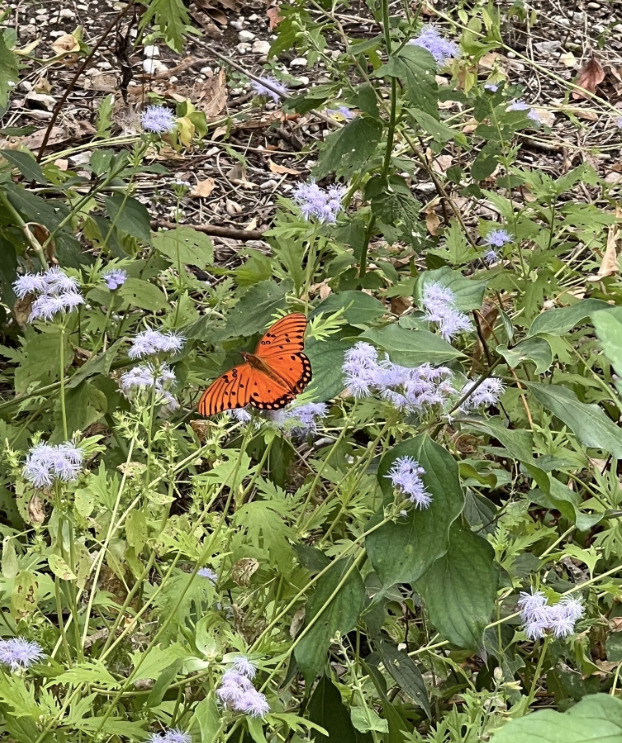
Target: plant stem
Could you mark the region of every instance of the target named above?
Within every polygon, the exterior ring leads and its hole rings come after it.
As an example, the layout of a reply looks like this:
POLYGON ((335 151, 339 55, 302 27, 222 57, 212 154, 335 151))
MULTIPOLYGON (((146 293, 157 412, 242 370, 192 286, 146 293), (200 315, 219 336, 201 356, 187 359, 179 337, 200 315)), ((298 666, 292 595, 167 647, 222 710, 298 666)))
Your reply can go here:
POLYGON ((66 442, 68 439, 68 432, 66 411, 65 390, 65 373, 64 350, 65 328, 63 324, 61 327, 60 350, 59 357, 60 355, 60 397, 62 420, 64 439, 66 442))

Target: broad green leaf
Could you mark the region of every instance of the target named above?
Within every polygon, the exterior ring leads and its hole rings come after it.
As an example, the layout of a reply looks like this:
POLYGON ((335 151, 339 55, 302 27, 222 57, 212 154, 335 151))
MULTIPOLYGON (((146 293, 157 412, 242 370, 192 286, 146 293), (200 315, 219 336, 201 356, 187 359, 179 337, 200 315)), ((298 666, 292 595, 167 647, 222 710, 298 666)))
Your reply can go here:
POLYGON ((305 629, 310 626, 310 629, 300 641, 294 651, 296 660, 306 681, 310 683, 323 668, 327 660, 327 653, 331 640, 338 631, 343 634, 350 631, 355 625, 364 603, 365 595, 364 585, 358 569, 352 567, 352 559, 344 559, 336 561, 317 583, 315 591, 307 603, 305 629), (346 578, 334 597, 332 596, 344 578, 346 578))
POLYGON ((388 641, 384 641, 378 644, 378 653, 387 671, 397 683, 400 689, 411 697, 426 713, 430 717, 431 713, 426 686, 420 670, 412 659, 405 653, 388 641))
POLYGON ((575 523, 579 531, 587 531, 603 519, 604 513, 588 514, 581 511, 581 507, 583 500, 581 494, 571 489, 548 473, 543 473, 547 479, 546 487, 539 487, 529 492, 529 499, 543 507, 560 511, 571 523, 575 523))
POLYGON ((152 242, 155 249, 167 258, 173 266, 177 267, 178 262, 185 265, 192 265, 202 269, 213 265, 213 244, 208 236, 192 228, 183 226, 175 229, 153 233, 152 242))
POLYGON ((524 383, 542 405, 551 412, 573 431, 579 441, 585 446, 603 449, 611 454, 617 459, 622 458, 622 429, 606 416, 603 410, 595 404, 588 404, 580 402, 573 391, 559 386, 534 383, 524 383))
POLYGON ((132 675, 133 682, 135 682, 141 679, 157 679, 163 671, 177 660, 186 658, 189 654, 181 644, 177 643, 164 649, 158 645, 150 649, 149 653, 145 655, 139 651, 134 652, 131 656, 133 667, 135 670, 132 675))
POLYGON ((368 340, 386 351, 393 362, 404 366, 413 367, 428 362, 434 365, 442 364, 464 355, 438 335, 428 331, 407 329, 395 324, 391 324, 379 329, 371 329, 362 334, 359 338, 368 340))
POLYGON ((622 307, 616 307, 605 311, 598 311, 591 314, 591 318, 606 356, 611 361, 618 376, 622 376, 622 307))
POLYGON ((194 718, 198 723, 201 734, 201 739, 205 741, 210 741, 214 739, 220 727, 221 721, 221 713, 216 703, 213 691, 206 698, 199 702, 194 711, 194 718))
POLYGON ((385 524, 367 537, 366 544, 368 555, 383 584, 387 586, 415 581, 425 573, 435 561, 446 553, 449 539, 449 528, 464 506, 464 497, 459 480, 457 463, 447 451, 426 436, 420 436, 397 445, 382 458, 378 470, 378 480, 386 498, 393 500, 393 487, 387 475, 396 458, 408 456, 414 458, 426 470, 422 478, 428 491, 432 496, 432 504, 426 509, 409 508, 407 517, 400 517, 398 521, 385 524))
POLYGON ((339 129, 328 136, 320 151, 318 163, 314 171, 314 177, 320 179, 333 172, 340 176, 349 177, 356 171, 374 154, 382 134, 382 125, 377 121, 365 116, 359 116, 345 126, 339 129))
POLYGON ((178 54, 182 52, 186 28, 191 24, 187 9, 181 0, 151 0, 148 4, 140 22, 141 29, 148 28, 156 23, 167 42, 178 54))
POLYGON ((226 339, 234 337, 248 337, 260 332, 264 332, 274 318, 276 310, 284 308, 286 295, 289 288, 286 283, 277 284, 273 281, 264 281, 251 286, 241 297, 237 304, 228 314, 226 326, 222 332, 221 339, 226 339))
POLYGON ((65 560, 60 556, 52 553, 48 558, 48 563, 51 570, 55 575, 63 580, 69 581, 76 580, 77 577, 65 560))
POLYGON ((162 311, 168 308, 168 304, 165 296, 161 289, 156 285, 144 280, 130 277, 125 282, 118 291, 119 295, 128 302, 131 306, 154 312, 162 311))
POLYGON ((115 193, 105 200, 106 209, 115 227, 145 243, 151 243, 150 219, 148 210, 141 202, 134 198, 125 194, 115 193))
MULTIPOLYGON (((67 428, 70 438, 77 432, 81 432, 94 423, 98 422, 104 416, 108 409, 108 402, 105 394, 89 381, 85 380, 83 382, 66 390, 65 399, 67 428)), ((59 398, 54 409, 54 418, 57 430, 53 438, 56 439, 61 433, 63 429, 62 418, 62 408, 59 398)))
POLYGON ((422 307, 422 298, 425 285, 429 283, 434 283, 451 290, 454 295, 456 308, 464 312, 481 308, 485 289, 487 284, 487 280, 476 280, 463 276, 460 271, 456 271, 445 266, 439 269, 422 273, 417 283, 415 293, 415 299, 418 305, 422 307))
POLYGON ((344 387, 342 368, 345 352, 352 346, 352 342, 333 340, 319 342, 311 340, 305 345, 305 352, 311 362, 312 374, 312 379, 307 389, 307 393, 310 399, 317 402, 329 401, 343 391, 344 387))
POLYGON ((541 333, 561 336, 567 333, 578 324, 586 319, 594 312, 601 310, 610 309, 611 305, 599 299, 585 299, 572 306, 558 309, 547 310, 536 317, 532 323, 528 332, 528 336, 536 335, 541 333))
POLYGON ((441 144, 444 144, 454 139, 462 133, 451 128, 434 116, 417 108, 410 108, 406 110, 419 126, 423 131, 432 136, 433 139, 441 144))
POLYGON ((533 437, 530 431, 519 429, 508 429, 494 418, 489 418, 485 420, 470 419, 464 425, 484 432, 498 440, 506 450, 510 458, 519 461, 533 463, 533 437))
POLYGON ((334 313, 343 308, 343 315, 349 324, 355 326, 361 325, 366 326, 383 316, 386 312, 384 305, 377 299, 363 292, 357 291, 345 291, 335 294, 331 294, 314 309, 313 315, 321 313, 334 313))
POLYGON ((5 579, 12 579, 17 576, 19 568, 15 549, 12 537, 5 537, 2 546, 2 574, 5 579))
POLYGON ((355 729, 363 733, 374 731, 381 733, 389 733, 389 728, 388 721, 382 718, 370 707, 365 708, 356 706, 350 709, 352 723, 355 729))
POLYGON ((369 181, 365 190, 365 198, 370 201, 372 213, 379 228, 389 244, 393 244, 401 240, 419 250, 424 234, 424 227, 420 217, 420 210, 421 204, 413 196, 409 186, 402 177, 394 175, 385 180, 378 175, 369 181))
POLYGON ((39 164, 31 153, 17 150, 0 150, 0 155, 21 173, 27 181, 34 181, 42 185, 47 185, 48 181, 39 164))
POLYGON ((408 44, 401 47, 397 53, 391 56, 386 64, 381 66, 375 73, 375 77, 396 77, 402 80, 407 98, 419 109, 434 117, 438 117, 437 96, 437 85, 435 77, 437 69, 437 64, 430 52, 418 46, 408 44))
POLYGON ((497 346, 496 350, 507 362, 510 367, 514 368, 525 361, 532 361, 535 365, 535 370, 537 374, 541 374, 549 369, 553 361, 553 353, 550 345, 545 338, 532 336, 525 339, 509 350, 506 345, 501 345, 497 346))
POLYGON ((311 735, 315 743, 363 743, 363 741, 371 740, 371 736, 359 736, 353 725, 347 708, 343 703, 340 692, 327 676, 323 676, 317 684, 309 702, 308 713, 310 720, 325 729, 327 736, 316 730, 311 730, 311 735))
POLYGON ((498 732, 493 737, 491 743, 622 743, 622 701, 607 694, 601 693, 583 697, 579 702, 564 713, 548 709, 538 711, 510 721, 498 732))
POLYGON ((1 31, 0 33, 0 108, 5 109, 8 103, 9 95, 19 78, 19 70, 17 57, 13 53, 7 46, 4 35, 1 31))
POLYGON ((261 719, 250 717, 246 717, 246 725, 249 733, 252 739, 256 743, 267 743, 263 730, 263 722, 261 719))
POLYGON ((135 549, 138 554, 143 548, 147 540, 148 530, 147 522, 143 512, 138 510, 132 510, 128 515, 125 526, 126 536, 128 544, 135 549))
POLYGON ((449 544, 446 554, 435 562, 425 574, 414 583, 414 587, 424 600, 431 622, 442 635, 453 644, 463 648, 476 649, 482 645, 484 628, 490 620, 495 606, 498 580, 498 570, 494 562, 494 550, 487 541, 457 521, 451 526, 449 544))

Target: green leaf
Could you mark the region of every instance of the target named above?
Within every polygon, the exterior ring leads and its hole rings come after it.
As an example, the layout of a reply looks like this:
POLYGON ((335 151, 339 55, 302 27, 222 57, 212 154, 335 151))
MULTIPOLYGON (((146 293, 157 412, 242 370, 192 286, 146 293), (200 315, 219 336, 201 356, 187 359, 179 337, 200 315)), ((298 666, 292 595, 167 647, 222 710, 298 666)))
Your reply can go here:
POLYGON ((155 285, 145 280, 129 277, 118 291, 118 294, 132 306, 154 312, 162 311, 168 308, 168 304, 165 296, 161 289, 155 285))
POLYGON ((487 280, 476 280, 463 276, 460 271, 456 271, 445 266, 439 269, 422 273, 417 283, 415 293, 415 299, 418 305, 422 306, 422 298, 425 285, 429 283, 434 283, 451 290, 454 295, 456 308, 464 312, 481 308, 487 280))
POLYGON ((343 559, 335 562, 327 572, 318 580, 315 591, 307 603, 305 629, 313 623, 310 629, 294 649, 296 660, 307 683, 311 682, 316 675, 322 671, 327 659, 327 653, 331 640, 337 632, 344 634, 353 628, 363 607, 365 596, 364 585, 359 572, 356 568, 352 569, 334 597, 332 596, 341 581, 352 567, 352 559, 343 559))
POLYGON ((371 740, 370 736, 361 737, 357 733, 350 718, 347 707, 343 704, 340 692, 327 676, 323 676, 315 688, 309 702, 308 715, 310 720, 324 728, 327 733, 327 736, 316 730, 311 730, 311 735, 315 743, 359 743, 364 740, 371 740))
POLYGON ((384 586, 415 581, 423 575, 435 561, 447 552, 450 526, 459 515, 464 505, 464 497, 459 480, 457 464, 451 455, 427 436, 423 435, 403 442, 392 449, 381 459, 377 475, 380 486, 388 500, 394 500, 393 486, 386 475, 397 458, 407 456, 414 458, 426 470, 422 478, 428 491, 432 496, 432 504, 426 509, 409 508, 407 517, 385 524, 367 537, 366 546, 369 557, 384 586))
POLYGON ((78 578, 64 559, 60 556, 52 553, 48 558, 49 567, 54 574, 61 579, 69 581, 75 580, 78 578))
POLYGON ((16 577, 19 571, 17 557, 12 537, 5 537, 3 541, 2 554, 2 576, 7 579, 12 579, 16 577))
POLYGON ((600 310, 611 309, 611 305, 599 299, 585 299, 572 306, 558 309, 548 310, 537 316, 534 320, 528 332, 528 336, 536 335, 541 333, 561 336, 567 333, 578 324, 586 319, 594 312, 600 310))
POLYGON ((605 450, 613 455, 617 459, 622 458, 622 429, 606 416, 603 410, 595 404, 587 404, 580 402, 573 391, 559 386, 523 382, 540 403, 568 426, 583 445, 605 450))
POLYGON ((286 283, 278 284, 271 280, 257 283, 249 288, 242 296, 234 308, 228 313, 226 325, 220 336, 222 340, 241 336, 248 337, 265 330, 274 318, 276 310, 284 308, 288 287, 286 283))
POLYGON ((7 47, 4 34, 0 31, 0 108, 5 109, 8 103, 9 95, 13 88, 13 85, 17 83, 19 78, 19 73, 18 60, 15 54, 7 47))
POLYGON ((305 345, 305 352, 311 362, 312 374, 312 379, 307 390, 308 397, 316 402, 329 401, 343 391, 344 387, 342 368, 345 352, 352 346, 352 342, 333 340, 319 342, 311 340, 305 345))
POLYGON ((622 376, 622 307, 616 307, 605 311, 598 311, 591 314, 591 318, 606 356, 611 361, 618 376, 622 376))
POLYGON ((537 374, 541 374, 548 370, 552 364, 553 360, 553 353, 549 342, 544 338, 533 336, 522 341, 509 350, 506 345, 501 345, 497 346, 496 350, 507 362, 510 367, 514 368, 525 361, 532 361, 535 365, 535 370, 537 374))
POLYGON ((201 740, 208 741, 215 739, 221 723, 221 714, 216 703, 213 692, 212 692, 196 706, 193 718, 197 720, 201 734, 201 740))
POLYGON ((288 574, 293 566, 293 549, 288 540, 289 532, 288 528, 284 521, 284 516, 289 510, 289 506, 286 501, 270 500, 256 500, 239 507, 236 511, 234 519, 235 526, 246 528, 249 539, 253 545, 267 550, 274 565, 280 566, 284 574, 288 574))
POLYGON ((105 200, 106 209, 115 227, 145 243, 151 243, 150 219, 148 210, 141 202, 134 198, 120 193, 115 193, 105 200))
POLYGON ((352 723, 355 729, 363 733, 373 731, 383 733, 389 733, 389 728, 388 721, 382 718, 370 707, 365 708, 361 707, 354 707, 350 709, 352 723))
POLYGON ((440 336, 425 330, 412 330, 404 328, 396 324, 392 324, 379 329, 371 329, 362 334, 359 338, 368 340, 377 345, 387 352, 393 362, 404 366, 413 367, 428 362, 435 365, 445 363, 463 355, 460 351, 444 340, 440 336))
POLYGON ((60 675, 54 678, 54 684, 61 684, 73 687, 86 683, 92 684, 95 683, 99 686, 104 686, 110 689, 115 689, 120 687, 121 683, 112 676, 102 661, 97 660, 87 660, 75 665, 60 675))
POLYGON ((374 119, 364 116, 359 116, 345 126, 330 134, 326 139, 320 151, 318 163, 314 171, 314 175, 318 180, 334 172, 339 176, 350 177, 354 172, 358 171, 363 163, 371 158, 374 153, 382 135, 382 125, 374 119))
POLYGON ((146 656, 139 651, 132 653, 131 658, 135 671, 132 675, 132 679, 134 683, 141 679, 157 679, 164 670, 178 660, 187 658, 189 653, 181 644, 177 643, 164 649, 158 645, 152 648, 146 656))
POLYGON ((147 540, 148 532, 147 522, 144 514, 138 510, 132 510, 128 515, 126 522, 126 536, 128 544, 135 549, 137 554, 141 552, 147 540))
POLYGON ((177 266, 178 260, 182 264, 195 266, 201 269, 205 269, 213 265, 213 244, 208 236, 190 227, 179 227, 175 229, 153 233, 152 242, 155 249, 171 261, 173 266, 177 266))
POLYGON ((181 0, 150 0, 142 16, 140 26, 141 30, 157 23, 166 41, 176 52, 181 53, 183 48, 184 36, 186 29, 190 24, 190 19, 186 8, 181 0))
POLYGON ((463 648, 476 649, 482 645, 484 628, 488 624, 495 606, 498 581, 498 571, 494 562, 494 550, 487 541, 455 521, 451 527, 448 550, 444 556, 437 560, 421 578, 414 583, 414 587, 424 600, 431 622, 442 635, 453 644, 463 648))
POLYGON ((378 644, 378 652, 387 671, 397 683, 401 691, 406 692, 426 713, 431 718, 431 713, 426 686, 420 670, 412 659, 404 652, 388 641, 384 641, 378 644))
POLYGON ((386 180, 378 176, 370 180, 365 190, 365 198, 371 202, 371 209, 377 225, 388 242, 392 244, 400 240, 416 248, 420 248, 424 233, 424 227, 419 217, 421 204, 414 198, 408 185, 402 177, 394 175, 386 180))
POLYGON ((533 452, 534 448, 533 439, 531 432, 521 429, 508 429, 497 420, 493 418, 489 418, 485 420, 469 419, 464 425, 477 430, 480 430, 497 439, 506 450, 510 458, 516 460, 529 463, 533 462, 533 452))
POLYGON ((583 697, 579 702, 563 714, 553 710, 541 710, 510 721, 492 737, 492 743, 622 743, 622 700, 603 693, 583 697))
POLYGON ((416 45, 403 45, 396 54, 391 56, 386 64, 375 71, 375 77, 396 77, 402 80, 404 84, 405 93, 410 102, 426 113, 433 117, 438 116, 437 99, 437 92, 438 88, 435 77, 437 70, 437 64, 430 52, 416 45))
POLYGON ((17 150, 0 150, 0 155, 19 171, 23 175, 27 181, 34 181, 42 185, 47 185, 48 181, 38 163, 34 157, 30 152, 25 152, 17 150))
POLYGON ((441 144, 444 144, 456 138, 461 132, 454 130, 434 116, 417 108, 406 109, 410 115, 421 128, 423 131, 432 136, 433 139, 441 144))
POLYGON ((331 294, 313 310, 313 316, 322 313, 335 313, 342 309, 344 310, 343 315, 348 323, 353 326, 366 326, 372 323, 386 313, 384 305, 377 299, 363 292, 357 291, 344 291, 335 294, 331 294))

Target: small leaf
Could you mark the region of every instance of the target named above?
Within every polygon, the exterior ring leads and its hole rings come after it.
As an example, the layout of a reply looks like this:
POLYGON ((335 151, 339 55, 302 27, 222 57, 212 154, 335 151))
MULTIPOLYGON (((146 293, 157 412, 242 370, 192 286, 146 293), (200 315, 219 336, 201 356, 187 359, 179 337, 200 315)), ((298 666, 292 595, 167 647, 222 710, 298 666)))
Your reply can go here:
POLYGON ((529 337, 518 344, 509 350, 506 345, 497 345, 496 352, 503 356, 511 368, 514 368, 525 361, 532 361, 535 365, 535 370, 537 374, 541 374, 548 370, 552 364, 553 360, 553 353, 550 345, 545 338, 537 337, 529 337))
POLYGON ((153 245, 158 252, 166 257, 176 268, 178 261, 185 265, 192 265, 202 269, 205 269, 213 265, 213 243, 207 235, 192 228, 182 226, 175 229, 153 233, 153 245))
POLYGON ((428 362, 435 365, 442 364, 464 355, 437 334, 424 330, 414 330, 403 328, 396 324, 392 324, 379 329, 371 329, 362 334, 359 338, 371 341, 386 351, 393 362, 404 366, 413 367, 428 362))
POLYGON ((48 558, 49 567, 55 575, 63 580, 71 581, 77 579, 77 577, 63 558, 56 554, 52 554, 48 558))
POLYGON ((136 238, 145 243, 151 243, 150 219, 149 213, 145 206, 136 199, 125 194, 115 193, 105 200, 106 209, 115 226, 120 230, 136 238))
POLYGON ((379 122, 361 115, 345 126, 329 135, 320 151, 319 160, 314 172, 315 177, 320 179, 333 172, 340 176, 348 177, 360 168, 360 164, 368 160, 375 152, 382 134, 382 126, 379 122))
POLYGON ((586 319, 594 312, 612 308, 607 302, 597 299, 585 299, 572 306, 548 310, 542 313, 535 318, 528 332, 528 336, 536 335, 541 333, 562 336, 566 334, 578 324, 586 319))
POLYGON ((31 153, 14 150, 0 150, 0 155, 21 173, 27 181, 34 181, 42 185, 47 185, 48 181, 39 165, 31 153))
MULTIPOLYGON (((597 86, 604 80, 605 76, 604 69, 594 54, 581 69, 575 81, 575 85, 585 89, 588 93, 595 94, 597 86)), ((572 95, 573 99, 590 98, 585 92, 578 90, 572 90, 572 95)))
POLYGON ((413 660, 405 653, 388 641, 382 641, 378 647, 378 652, 386 669, 398 685, 400 689, 411 697, 415 702, 421 706, 430 718, 431 713, 426 686, 421 672, 413 660))

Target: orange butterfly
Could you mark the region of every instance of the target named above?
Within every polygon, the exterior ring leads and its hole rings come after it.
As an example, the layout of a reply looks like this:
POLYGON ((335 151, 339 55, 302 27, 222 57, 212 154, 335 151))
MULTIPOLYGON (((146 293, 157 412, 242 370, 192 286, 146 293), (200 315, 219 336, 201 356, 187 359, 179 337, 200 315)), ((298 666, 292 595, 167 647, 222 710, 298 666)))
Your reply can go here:
POLYGON ((280 319, 262 337, 254 354, 242 353, 245 363, 236 366, 215 380, 202 395, 198 408, 200 414, 206 416, 249 405, 264 410, 274 410, 282 408, 307 386, 312 377, 311 363, 304 353, 304 335, 307 324, 306 316, 301 313, 292 313, 280 319))

